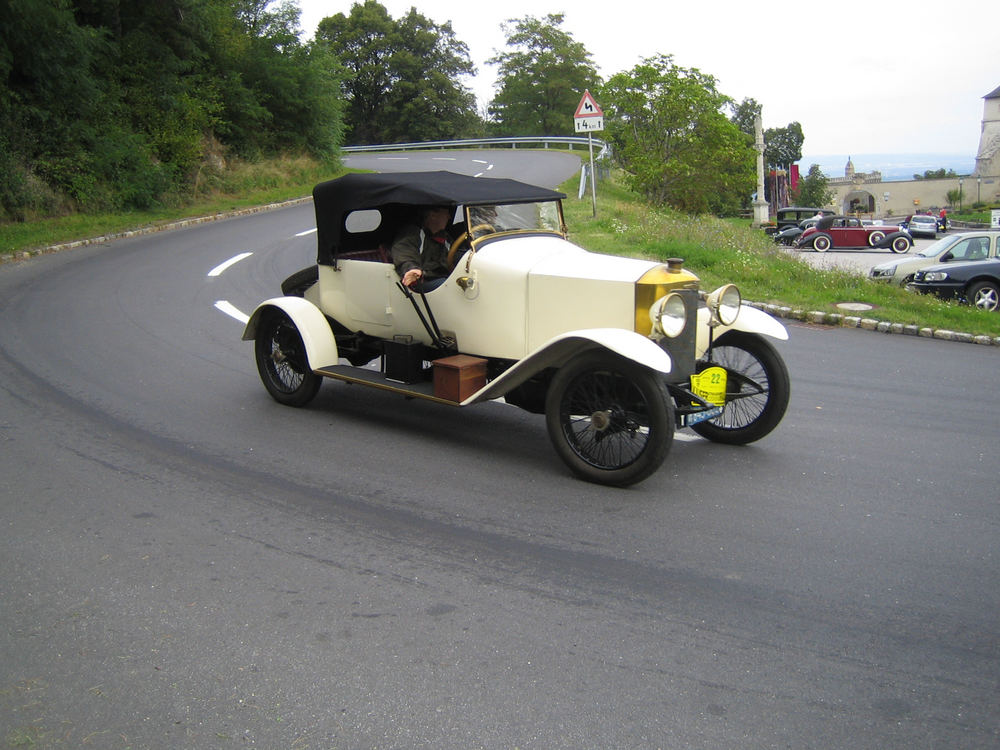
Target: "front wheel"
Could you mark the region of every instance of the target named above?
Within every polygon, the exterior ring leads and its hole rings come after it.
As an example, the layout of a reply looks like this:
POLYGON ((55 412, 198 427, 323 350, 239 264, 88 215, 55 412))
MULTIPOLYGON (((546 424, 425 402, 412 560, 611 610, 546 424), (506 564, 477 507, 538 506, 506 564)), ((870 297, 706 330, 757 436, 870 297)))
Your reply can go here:
POLYGON ((694 431, 711 441, 730 444, 745 444, 758 440, 772 431, 782 419, 788 404, 790 392, 790 381, 787 369, 777 350, 766 340, 759 335, 737 331, 729 331, 722 335, 713 346, 707 358, 699 363, 699 371, 711 366, 722 366, 727 372, 725 404, 722 414, 711 420, 692 425, 694 431))
POLYGON ((829 235, 821 234, 816 236, 812 243, 814 250, 818 252, 826 252, 832 245, 832 240, 829 235))
POLYGON ((311 401, 321 386, 322 378, 311 371, 308 364, 305 347, 298 329, 285 312, 273 308, 265 313, 258 325, 255 340, 255 359, 260 377, 269 394, 278 402, 286 406, 301 407, 311 401))
POLYGON ((1000 286, 993 282, 989 281, 979 281, 970 286, 967 296, 970 303, 983 310, 990 311, 996 311, 1000 310, 1000 286))
POLYGON ((658 469, 667 455, 673 439, 674 423, 672 405, 661 376, 653 370, 607 352, 602 351, 582 355, 561 368, 553 378, 546 399, 546 422, 551 441, 558 455, 576 475, 588 481, 606 485, 625 486, 641 481, 658 469))
POLYGON ((877 230, 870 233, 868 237, 868 242, 869 246, 874 247, 884 240, 886 235, 882 230, 877 230))

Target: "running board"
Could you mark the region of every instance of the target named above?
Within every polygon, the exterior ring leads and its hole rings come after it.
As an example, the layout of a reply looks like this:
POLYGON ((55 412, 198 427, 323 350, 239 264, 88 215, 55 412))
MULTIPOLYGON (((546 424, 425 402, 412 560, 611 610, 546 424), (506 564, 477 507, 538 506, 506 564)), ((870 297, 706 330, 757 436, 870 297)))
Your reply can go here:
POLYGON ((432 381, 413 383, 404 383, 388 379, 383 372, 346 365, 333 365, 314 369, 313 373, 349 383, 363 385, 399 394, 407 397, 414 398, 455 406, 460 406, 459 402, 441 398, 434 395, 434 385, 432 381))

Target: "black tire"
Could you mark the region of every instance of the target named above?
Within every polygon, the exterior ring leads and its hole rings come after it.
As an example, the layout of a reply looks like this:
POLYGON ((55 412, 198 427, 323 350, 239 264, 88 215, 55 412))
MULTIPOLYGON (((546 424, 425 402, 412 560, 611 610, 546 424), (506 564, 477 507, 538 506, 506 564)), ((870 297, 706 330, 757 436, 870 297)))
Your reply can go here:
POLYGON ((974 283, 968 288, 967 297, 969 303, 983 310, 995 312, 1000 310, 1000 287, 997 283, 983 280, 974 283))
POLYGON ((833 244, 830 236, 825 234, 819 234, 814 237, 812 244, 813 248, 818 252, 826 252, 833 244))
POLYGON ((758 335, 737 331, 728 331, 717 340, 711 350, 711 361, 699 361, 699 371, 710 366, 720 366, 727 370, 727 385, 726 402, 723 413, 714 419, 693 425, 692 429, 702 436, 715 442, 731 444, 746 444, 760 439, 772 431, 780 422, 787 408, 790 392, 790 380, 786 366, 776 349, 765 339, 758 335))
POLYGON ((550 438, 558 455, 577 476, 594 483, 616 486, 627 486, 645 479, 660 467, 672 444, 674 428, 673 407, 661 375, 650 369, 605 351, 582 354, 560 369, 554 376, 546 397, 546 422, 550 438))
POLYGON ((286 296, 292 296, 303 297, 306 290, 318 281, 318 265, 314 265, 296 272, 283 281, 281 285, 282 293, 286 296))
POLYGON ((311 371, 308 364, 305 347, 300 334, 295 325, 282 310, 272 309, 263 313, 257 328, 255 340, 255 359, 260 377, 269 394, 278 402, 286 406, 299 407, 304 406, 314 398, 322 383, 322 378, 311 371))
POLYGON ((884 232, 880 230, 870 232, 868 236, 868 240, 869 246, 874 247, 883 240, 886 236, 884 232))
POLYGON ((913 243, 907 238, 902 236, 898 236, 893 239, 890 244, 890 249, 895 253, 900 254, 908 252, 913 243))

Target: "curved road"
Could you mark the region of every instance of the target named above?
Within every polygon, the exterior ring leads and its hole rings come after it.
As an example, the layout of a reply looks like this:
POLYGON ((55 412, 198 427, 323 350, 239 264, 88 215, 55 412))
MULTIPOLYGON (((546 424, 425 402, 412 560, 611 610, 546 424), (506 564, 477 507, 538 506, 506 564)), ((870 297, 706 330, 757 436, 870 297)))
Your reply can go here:
MULTIPOLYGON (((759 444, 742 448, 713 445, 682 431, 661 471, 631 490, 612 490, 572 480, 549 448, 543 419, 494 402, 463 411, 329 382, 307 410, 284 409, 270 400, 258 380, 237 316, 278 291, 279 280, 314 259, 310 204, 0 266, 0 602, 0 734, 10 746, 122 748, 580 748, 832 748, 991 747, 1000 742, 998 588, 997 392, 995 348, 796 324, 781 349, 792 375, 794 395, 782 426, 759 444)), ((487 152, 495 174, 523 176, 536 167, 555 185, 579 168, 556 154, 487 152)), ((479 174, 483 151, 448 167, 479 174)), ((426 168, 426 154, 393 167, 426 168)))

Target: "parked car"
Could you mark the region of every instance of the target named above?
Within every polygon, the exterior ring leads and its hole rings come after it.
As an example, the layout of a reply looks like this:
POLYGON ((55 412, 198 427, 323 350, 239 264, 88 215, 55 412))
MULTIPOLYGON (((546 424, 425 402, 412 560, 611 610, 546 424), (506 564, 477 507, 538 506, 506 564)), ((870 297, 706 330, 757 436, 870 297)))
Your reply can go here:
POLYGON ((774 235, 775 242, 782 245, 793 246, 798 238, 806 229, 813 226, 817 223, 818 219, 814 218, 810 218, 802 221, 798 225, 786 228, 774 235))
POLYGON ((805 229, 795 242, 795 247, 800 248, 811 247, 818 252, 825 252, 832 248, 856 248, 860 247, 887 248, 896 253, 906 253, 912 245, 912 236, 895 226, 881 225, 864 225, 857 217, 835 215, 820 218, 814 227, 805 229))
POLYGON ((958 263, 936 264, 917 271, 912 282, 906 288, 923 293, 932 293, 944 299, 955 299, 989 311, 1000 311, 1000 259, 994 257, 990 259, 958 263))
POLYGON ((820 216, 832 215, 836 212, 830 210, 811 207, 789 206, 777 209, 775 216, 775 224, 764 228, 769 235, 776 235, 787 229, 798 227, 802 221, 820 216))
POLYGON ((914 237, 920 236, 936 238, 938 230, 938 218, 928 215, 916 214, 907 218, 905 222, 905 229, 914 237))
POLYGON ((918 252, 912 257, 896 259, 873 267, 869 273, 870 278, 903 286, 914 280, 914 275, 919 269, 939 263, 945 263, 980 260, 997 256, 997 232, 965 232, 941 238, 918 252))
POLYGON ((325 378, 386 390, 404 397, 463 407, 501 397, 513 405, 544 416, 555 452, 576 475, 591 482, 625 486, 649 477, 665 459, 676 428, 688 427, 714 442, 742 444, 761 439, 779 424, 789 400, 789 372, 770 339, 788 338, 783 324, 756 308, 742 305, 738 289, 731 283, 705 294, 697 277, 677 259, 660 262, 590 253, 568 241, 560 193, 508 179, 475 178, 446 172, 352 174, 317 185, 313 191, 318 237, 317 264, 295 273, 281 284, 283 295, 263 301, 251 315, 242 338, 253 341, 257 370, 268 393, 281 404, 303 407, 313 399, 325 378), (404 287, 386 253, 400 225, 413 221, 414 213, 431 206, 449 208, 453 270, 441 286, 421 294, 404 287))

